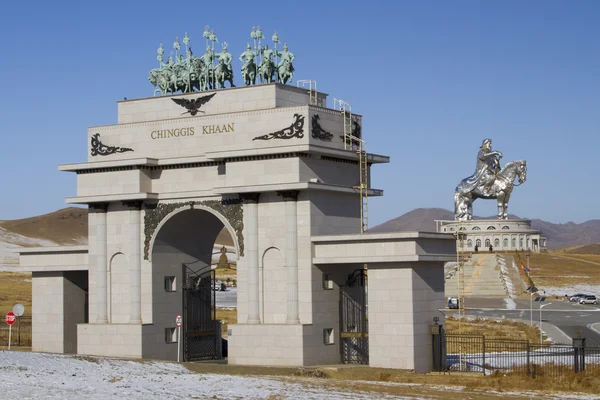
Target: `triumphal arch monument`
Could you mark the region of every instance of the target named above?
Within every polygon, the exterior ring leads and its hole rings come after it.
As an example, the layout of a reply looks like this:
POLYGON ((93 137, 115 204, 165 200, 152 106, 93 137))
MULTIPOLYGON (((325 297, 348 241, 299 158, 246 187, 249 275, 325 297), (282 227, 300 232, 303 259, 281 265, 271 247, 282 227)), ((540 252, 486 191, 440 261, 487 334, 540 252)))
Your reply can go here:
POLYGON ((84 162, 59 166, 60 170, 77 174, 77 192, 66 203, 88 206, 88 245, 22 249, 20 255, 21 269, 33 272, 33 351, 173 360, 220 359, 226 351, 215 312, 211 258, 216 236, 225 228, 233 239, 238 272, 237 324, 227 326, 227 361, 232 364, 304 366, 345 362, 425 372, 431 370, 430 326, 444 304, 444 263, 455 258, 455 240, 451 234, 418 232, 370 234, 366 231, 367 199, 383 195, 383 191, 370 187, 371 167, 390 162, 388 157, 366 152, 361 115, 346 104, 316 90, 313 81, 306 86, 292 84, 294 54, 273 35, 273 50, 267 48, 261 29, 253 30, 245 51, 240 55, 242 84, 232 87, 240 67, 233 67, 227 45, 215 52, 216 34, 206 29, 206 51, 200 58, 193 55, 187 33, 184 39, 185 51, 177 39, 172 57, 163 62, 164 46, 159 47, 159 67, 151 71, 149 79, 157 90, 151 97, 118 101, 117 124, 90 127, 87 132, 87 158, 84 162), (176 315, 182 315, 181 338, 176 329, 176 315))

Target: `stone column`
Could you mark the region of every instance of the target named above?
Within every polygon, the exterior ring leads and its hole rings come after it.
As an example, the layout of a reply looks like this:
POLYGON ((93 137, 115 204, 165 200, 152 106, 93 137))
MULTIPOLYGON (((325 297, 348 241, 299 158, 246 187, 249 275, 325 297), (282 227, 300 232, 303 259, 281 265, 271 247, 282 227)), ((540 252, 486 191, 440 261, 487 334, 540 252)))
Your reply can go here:
POLYGON ((130 272, 130 324, 142 324, 141 315, 141 225, 140 220, 142 201, 123 202, 129 208, 129 246, 130 272))
POLYGON ((104 203, 89 204, 89 209, 93 210, 95 218, 96 241, 95 268, 96 272, 97 308, 96 323, 103 324, 108 323, 107 312, 107 250, 107 229, 106 225, 107 219, 107 211, 108 205, 104 203))
POLYGON ((246 193, 239 195, 244 204, 244 211, 245 215, 244 222, 245 231, 244 236, 244 245, 247 270, 248 288, 248 324, 260 324, 259 301, 259 262, 258 239, 258 205, 259 193, 246 193))
POLYGON ((286 230, 286 243, 285 260, 287 287, 287 311, 286 324, 299 324, 298 285, 298 268, 297 245, 297 205, 298 191, 286 191, 277 193, 284 198, 285 206, 286 230))

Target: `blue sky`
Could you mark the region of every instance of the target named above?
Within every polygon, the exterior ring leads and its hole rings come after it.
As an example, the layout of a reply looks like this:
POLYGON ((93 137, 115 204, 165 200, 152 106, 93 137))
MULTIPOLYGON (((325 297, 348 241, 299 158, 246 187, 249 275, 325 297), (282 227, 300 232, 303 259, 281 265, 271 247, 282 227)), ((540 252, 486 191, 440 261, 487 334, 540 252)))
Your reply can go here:
MULTIPOLYGON (((0 169, 4 176, 0 201, 0 219, 17 219, 65 208, 64 198, 76 194, 76 174, 57 171, 57 164, 86 161, 86 127, 116 123, 116 100, 152 96, 153 90, 147 79, 148 71, 156 66, 156 49, 162 41, 168 53, 176 35, 181 39, 187 30, 196 54, 203 52, 203 26, 210 25, 236 58, 244 50, 252 25, 260 25, 268 39, 275 30, 295 54, 296 79, 316 79, 319 90, 330 94, 329 106, 333 107, 333 96, 351 103, 354 111, 364 115, 363 133, 370 152, 391 156, 391 163, 373 167, 373 186, 385 190, 385 196, 370 201, 370 223, 371 227, 418 207, 453 208, 453 190, 460 180, 474 172, 476 153, 483 139, 490 136, 507 161, 521 159, 528 160, 528 182, 514 191, 508 211, 520 216, 562 222, 597 219, 600 194, 597 159, 600 148, 600 2, 588 1, 452 1, 373 1, 305 1, 286 5, 240 2, 89 1, 48 1, 6 2, 0 6, 0 44, 2 48, 0 112, 0 169)), ((476 215, 494 214, 495 202, 478 200, 473 206, 476 215)))

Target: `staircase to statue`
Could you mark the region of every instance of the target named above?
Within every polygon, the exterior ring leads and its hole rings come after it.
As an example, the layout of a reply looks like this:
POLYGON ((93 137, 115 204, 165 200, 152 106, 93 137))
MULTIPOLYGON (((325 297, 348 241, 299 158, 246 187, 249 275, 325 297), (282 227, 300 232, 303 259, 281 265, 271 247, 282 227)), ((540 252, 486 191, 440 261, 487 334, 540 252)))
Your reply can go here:
MULTIPOLYGON (((464 270, 464 297, 471 297, 496 298, 505 298, 508 294, 503 281, 500 269, 497 262, 495 254, 475 254, 465 263, 464 270)), ((458 287, 459 275, 457 270, 454 268, 446 274, 445 289, 445 293, 446 297, 458 297, 458 287)))

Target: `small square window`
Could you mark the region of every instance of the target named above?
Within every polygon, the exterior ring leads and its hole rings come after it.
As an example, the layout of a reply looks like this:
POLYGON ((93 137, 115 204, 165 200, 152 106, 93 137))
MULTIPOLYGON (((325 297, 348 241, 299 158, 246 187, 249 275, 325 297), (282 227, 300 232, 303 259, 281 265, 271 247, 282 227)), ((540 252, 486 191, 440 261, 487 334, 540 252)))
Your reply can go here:
POLYGON ((328 274, 323 274, 323 289, 326 290, 332 290, 333 288, 333 281, 329 279, 329 278, 328 274))
POLYGON ((177 341, 176 328, 165 328, 165 342, 168 343, 176 343, 177 341))
POLYGON ((334 329, 332 328, 327 328, 323 330, 324 338, 324 344, 328 345, 330 344, 334 344, 334 329))
POLYGON ((166 276, 165 279, 164 283, 165 285, 165 291, 170 292, 174 292, 177 290, 176 287, 176 277, 174 276, 166 276))

